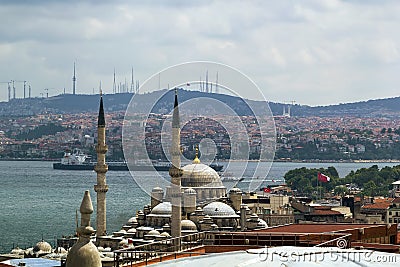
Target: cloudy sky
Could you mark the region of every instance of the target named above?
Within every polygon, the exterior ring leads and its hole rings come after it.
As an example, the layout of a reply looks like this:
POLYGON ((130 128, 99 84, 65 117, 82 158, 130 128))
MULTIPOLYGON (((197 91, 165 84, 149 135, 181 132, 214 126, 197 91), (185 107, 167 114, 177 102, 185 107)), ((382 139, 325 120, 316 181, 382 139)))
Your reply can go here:
MULTIPOLYGON (((46 87, 50 95, 60 94, 65 89, 71 93, 73 62, 77 64, 77 93, 91 93, 98 90, 101 80, 104 93, 112 93, 113 73, 115 67, 118 83, 130 82, 132 66, 135 78, 142 82, 164 68, 184 62, 200 60, 213 61, 229 65, 240 70, 254 80, 268 100, 280 102, 295 100, 298 104, 319 105, 332 104, 398 96, 400 81, 400 2, 363 0, 347 1, 326 0, 284 1, 206 1, 191 1, 73 0, 69 1, 45 0, 1 0, 0 5, 0 82, 12 80, 26 80, 32 87, 32 96, 40 96, 46 87)), ((0 102, 7 100, 7 83, 0 83, 0 102)), ((16 82, 17 97, 22 97, 22 83, 16 82)), ((242 94, 247 95, 244 87, 242 94)))

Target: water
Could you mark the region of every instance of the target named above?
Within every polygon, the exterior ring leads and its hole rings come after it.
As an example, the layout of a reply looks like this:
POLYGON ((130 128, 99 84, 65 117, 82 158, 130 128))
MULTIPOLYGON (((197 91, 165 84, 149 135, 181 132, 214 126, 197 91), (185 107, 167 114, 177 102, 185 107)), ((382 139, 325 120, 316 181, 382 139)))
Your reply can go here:
MULTIPOLYGON (((92 171, 76 171, 52 170, 52 162, 42 162, 0 161, 0 253, 8 252, 17 245, 23 248, 30 247, 43 238, 53 246, 57 237, 74 234, 75 230, 75 214, 80 205, 85 190, 90 190, 93 204, 96 211, 96 196, 93 187, 96 182, 96 173, 92 171)), ((136 211, 150 202, 150 198, 134 181, 128 172, 107 172, 107 183, 109 187, 107 194, 107 229, 109 233, 119 230, 129 218, 135 215, 136 211)), ((315 168, 334 166, 342 177, 354 170, 365 167, 370 167, 373 163, 293 163, 279 162, 273 164, 267 179, 279 180, 289 170, 302 167, 315 168)), ((153 186, 152 174, 147 172, 138 172, 134 174, 141 177, 153 186)), ((247 188, 249 179, 245 178, 238 186, 243 189, 247 188)), ((395 163, 377 163, 379 167, 398 165, 395 163)), ((230 166, 234 169, 241 168, 242 164, 233 162, 230 166)), ((95 226, 95 212, 92 216, 92 225, 95 226)), ((162 175, 167 176, 168 172, 162 175)))

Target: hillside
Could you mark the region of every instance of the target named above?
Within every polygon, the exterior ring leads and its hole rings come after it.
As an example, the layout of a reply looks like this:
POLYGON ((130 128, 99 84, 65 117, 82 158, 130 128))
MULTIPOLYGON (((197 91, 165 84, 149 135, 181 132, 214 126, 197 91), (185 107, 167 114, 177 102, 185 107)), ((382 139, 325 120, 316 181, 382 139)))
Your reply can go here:
MULTIPOLYGON (((0 116, 21 116, 46 113, 71 113, 96 112, 98 108, 99 95, 78 95, 65 94, 47 98, 14 99, 9 102, 0 102, 0 116)), ((361 102, 324 106, 318 106, 314 107, 296 104, 291 107, 291 116, 346 116, 369 117, 396 117, 400 115, 400 97, 394 98, 380 99, 361 102)), ((207 93, 196 91, 188 91, 181 89, 179 90, 180 104, 188 100, 201 98, 203 97, 212 98, 229 106, 236 114, 243 115, 251 115, 252 113, 250 109, 243 100, 237 97, 227 95, 212 93, 207 93)), ((135 111, 144 112, 149 103, 156 102, 151 112, 158 113, 162 113, 169 112, 172 108, 173 91, 163 90, 150 93, 136 95, 135 100, 136 104, 135 111)), ((121 93, 104 95, 104 103, 107 111, 125 111, 133 95, 132 93, 121 93)), ((268 102, 273 115, 282 115, 284 107, 287 109, 287 104, 268 102)), ((256 110, 265 109, 265 103, 260 101, 249 101, 256 110)), ((215 112, 224 112, 216 106, 212 106, 215 112)))

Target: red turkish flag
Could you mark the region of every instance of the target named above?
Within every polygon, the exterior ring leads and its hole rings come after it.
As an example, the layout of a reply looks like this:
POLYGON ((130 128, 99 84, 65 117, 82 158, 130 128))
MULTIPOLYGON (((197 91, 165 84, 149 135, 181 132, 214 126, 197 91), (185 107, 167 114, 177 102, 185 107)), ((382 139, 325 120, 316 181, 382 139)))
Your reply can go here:
POLYGON ((319 172, 318 173, 318 181, 324 182, 328 182, 330 181, 330 177, 327 176, 319 172))
POLYGON ((265 187, 264 190, 265 193, 270 193, 271 192, 271 188, 267 187, 265 187))

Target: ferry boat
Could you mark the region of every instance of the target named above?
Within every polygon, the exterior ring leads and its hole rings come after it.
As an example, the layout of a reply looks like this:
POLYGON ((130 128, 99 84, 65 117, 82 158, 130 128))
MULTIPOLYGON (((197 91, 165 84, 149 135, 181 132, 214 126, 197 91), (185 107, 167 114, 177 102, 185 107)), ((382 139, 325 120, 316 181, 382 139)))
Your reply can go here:
MULTIPOLYGON (((75 149, 71 154, 70 150, 65 152, 61 162, 53 163, 53 169, 62 170, 94 170, 94 166, 96 165, 96 162, 89 161, 90 157, 78 149, 75 149)), ((140 162, 134 165, 129 165, 125 162, 107 162, 108 170, 113 171, 155 171, 169 171, 171 164, 170 162, 160 161, 155 161, 150 164, 140 162)), ((209 166, 215 170, 220 172, 223 168, 223 165, 216 163, 211 163, 209 166)))

